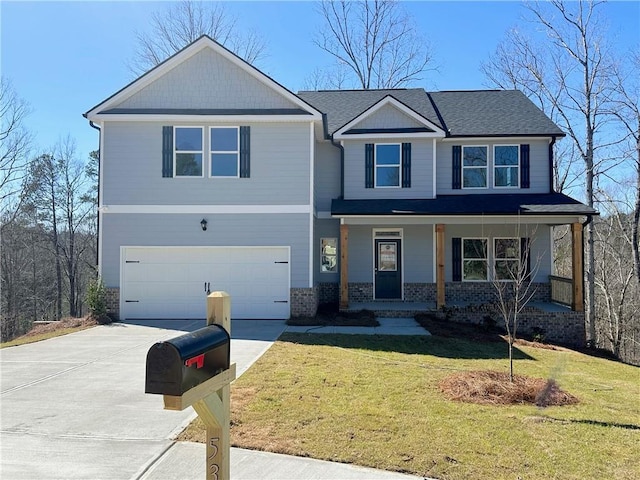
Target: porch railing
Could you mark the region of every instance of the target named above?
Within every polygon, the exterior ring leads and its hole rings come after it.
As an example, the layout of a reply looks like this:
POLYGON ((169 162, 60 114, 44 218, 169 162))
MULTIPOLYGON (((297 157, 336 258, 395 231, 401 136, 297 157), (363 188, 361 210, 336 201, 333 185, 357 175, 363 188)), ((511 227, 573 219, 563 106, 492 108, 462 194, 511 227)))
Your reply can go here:
POLYGON ((573 283, 572 279, 550 275, 549 277, 551 288, 551 301, 571 307, 573 303, 573 283))

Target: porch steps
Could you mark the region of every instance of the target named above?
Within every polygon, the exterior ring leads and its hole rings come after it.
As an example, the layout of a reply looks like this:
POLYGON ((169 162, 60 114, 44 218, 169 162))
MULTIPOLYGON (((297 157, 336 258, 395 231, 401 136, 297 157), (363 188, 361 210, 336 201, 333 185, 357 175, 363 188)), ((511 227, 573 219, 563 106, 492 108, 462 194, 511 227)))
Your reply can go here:
POLYGON ((413 318, 416 314, 436 310, 436 304, 424 302, 379 302, 354 303, 350 304, 347 311, 352 311, 369 310, 374 312, 376 318, 413 318))

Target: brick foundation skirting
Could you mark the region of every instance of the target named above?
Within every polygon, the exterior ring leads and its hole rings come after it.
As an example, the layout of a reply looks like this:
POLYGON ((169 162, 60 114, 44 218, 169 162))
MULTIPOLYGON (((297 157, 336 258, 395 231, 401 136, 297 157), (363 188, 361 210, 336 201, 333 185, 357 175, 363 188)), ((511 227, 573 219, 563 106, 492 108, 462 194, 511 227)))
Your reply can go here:
POLYGON ((119 320, 119 303, 120 295, 118 287, 105 287, 105 297, 106 303, 107 313, 111 318, 115 320, 119 320))
POLYGON ((320 296, 320 286, 316 286, 312 288, 290 288, 291 310, 290 312, 291 316, 305 316, 312 317, 316 314, 320 296))

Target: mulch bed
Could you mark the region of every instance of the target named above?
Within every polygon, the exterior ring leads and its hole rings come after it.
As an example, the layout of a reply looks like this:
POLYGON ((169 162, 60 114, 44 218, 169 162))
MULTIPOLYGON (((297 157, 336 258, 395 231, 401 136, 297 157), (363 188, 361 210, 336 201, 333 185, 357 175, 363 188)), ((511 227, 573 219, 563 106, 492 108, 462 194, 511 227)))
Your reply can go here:
POLYGON ((33 336, 68 328, 85 327, 93 326, 103 322, 105 320, 98 321, 98 319, 91 317, 74 318, 70 317, 61 320, 44 324, 36 324, 30 331, 25 334, 25 336, 33 336))
POLYGON ((514 375, 514 379, 511 383, 508 372, 486 371, 457 372, 442 380, 439 385, 440 389, 449 399, 470 403, 497 405, 524 404, 531 404, 541 407, 570 405, 579 403, 578 398, 562 390, 552 378, 548 380, 537 378, 532 378, 520 375, 514 375))
POLYGON ((301 317, 303 316, 292 317, 287 321, 287 325, 294 326, 358 326, 375 327, 380 325, 376 319, 374 312, 367 310, 363 310, 351 312, 339 312, 337 305, 331 304, 321 304, 318 309, 316 316, 312 317, 301 317))

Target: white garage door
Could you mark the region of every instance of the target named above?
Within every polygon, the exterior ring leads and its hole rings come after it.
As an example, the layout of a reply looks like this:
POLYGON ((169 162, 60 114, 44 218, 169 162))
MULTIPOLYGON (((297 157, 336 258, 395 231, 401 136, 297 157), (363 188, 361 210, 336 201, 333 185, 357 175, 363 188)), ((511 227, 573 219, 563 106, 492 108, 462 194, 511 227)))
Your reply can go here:
POLYGON ((289 285, 290 271, 288 247, 126 247, 122 249, 121 317, 133 319, 149 318, 170 319, 206 318, 206 287, 213 291, 225 291, 231 295, 232 318, 280 319, 289 317, 289 285))

